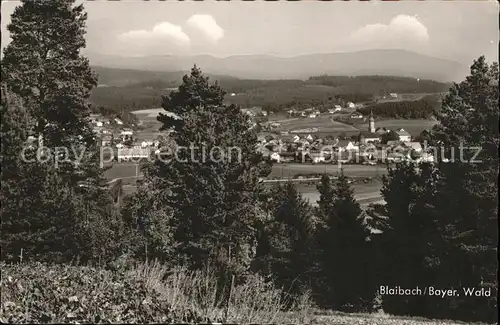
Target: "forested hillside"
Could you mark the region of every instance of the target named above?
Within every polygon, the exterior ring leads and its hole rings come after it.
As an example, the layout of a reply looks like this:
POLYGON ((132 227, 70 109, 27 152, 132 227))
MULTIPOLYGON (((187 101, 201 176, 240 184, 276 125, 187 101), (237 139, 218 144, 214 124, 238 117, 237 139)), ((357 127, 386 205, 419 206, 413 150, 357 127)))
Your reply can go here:
POLYGON ((430 118, 435 115, 441 104, 441 99, 437 96, 426 96, 423 98, 418 100, 398 101, 391 101, 379 103, 365 107, 359 110, 364 114, 370 114, 371 111, 377 116, 394 118, 415 119, 425 119, 430 118))
MULTIPOLYGON (((294 107, 314 106, 349 101, 358 102, 371 102, 375 96, 387 95, 391 93, 439 93, 449 89, 449 84, 428 80, 420 80, 412 78, 387 76, 360 76, 356 77, 338 76, 314 76, 306 80, 293 79, 279 80, 240 79, 228 76, 208 75, 211 81, 217 81, 229 96, 225 97, 227 102, 245 107, 260 106, 276 111, 285 110, 294 107)), ((95 67, 101 87, 94 88, 92 93, 91 100, 96 107, 103 106, 109 109, 120 111, 155 108, 160 106, 161 95, 166 95, 175 87, 179 86, 184 72, 158 72, 95 67)))

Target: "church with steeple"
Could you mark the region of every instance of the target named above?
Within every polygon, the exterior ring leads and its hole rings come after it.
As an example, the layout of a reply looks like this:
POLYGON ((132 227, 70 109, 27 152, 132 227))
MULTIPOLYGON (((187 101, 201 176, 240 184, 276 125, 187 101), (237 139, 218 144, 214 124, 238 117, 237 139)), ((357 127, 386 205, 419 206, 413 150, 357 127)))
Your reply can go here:
POLYGON ((361 144, 364 144, 376 142, 380 141, 380 134, 376 134, 375 122, 374 115, 373 117, 373 112, 371 110, 370 114, 368 126, 368 130, 360 132, 358 139, 361 144))

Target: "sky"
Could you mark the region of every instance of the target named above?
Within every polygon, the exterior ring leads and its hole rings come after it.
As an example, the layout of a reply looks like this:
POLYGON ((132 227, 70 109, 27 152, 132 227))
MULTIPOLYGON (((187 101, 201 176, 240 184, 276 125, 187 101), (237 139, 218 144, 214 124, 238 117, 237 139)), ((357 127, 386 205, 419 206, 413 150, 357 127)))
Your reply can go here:
MULTIPOLYGON (((347 1, 321 2, 311 1, 294 2, 188 1, 106 1, 83 2, 88 14, 86 51, 94 53, 127 56, 164 55, 168 54, 181 55, 208 54, 220 57, 235 55, 263 54, 287 57, 316 53, 348 52, 371 49, 402 49, 465 63, 469 63, 480 55, 485 55, 490 60, 498 61, 499 20, 499 6, 497 1, 427 1, 371 2, 347 1)), ((2 1, 2 48, 8 43, 9 37, 6 26, 18 1, 2 1)))

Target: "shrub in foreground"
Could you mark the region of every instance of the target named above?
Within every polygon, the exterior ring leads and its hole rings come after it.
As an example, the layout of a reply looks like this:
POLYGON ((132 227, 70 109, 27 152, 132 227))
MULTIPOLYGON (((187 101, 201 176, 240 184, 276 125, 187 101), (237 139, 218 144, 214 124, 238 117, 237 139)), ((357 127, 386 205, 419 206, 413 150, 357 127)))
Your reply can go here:
POLYGON ((42 264, 6 265, 4 263, 1 267, 2 272, 1 287, 1 307, 0 318, 3 323, 162 323, 185 322, 199 322, 203 319, 193 312, 182 314, 175 310, 153 290, 148 289, 145 282, 131 277, 123 273, 114 272, 88 267, 79 267, 63 265, 49 266, 42 264))
POLYGON ((0 283, 1 297, 0 321, 7 323, 161 323, 202 322, 273 323, 304 323, 309 315, 310 309, 309 298, 306 294, 298 299, 287 301, 281 291, 277 289, 257 275, 250 276, 245 283, 231 286, 230 300, 221 301, 217 292, 218 288, 215 274, 209 269, 198 271, 189 271, 183 268, 169 269, 159 263, 147 263, 111 270, 82 266, 50 265, 35 263, 12 265, 1 263, 2 278, 0 283))

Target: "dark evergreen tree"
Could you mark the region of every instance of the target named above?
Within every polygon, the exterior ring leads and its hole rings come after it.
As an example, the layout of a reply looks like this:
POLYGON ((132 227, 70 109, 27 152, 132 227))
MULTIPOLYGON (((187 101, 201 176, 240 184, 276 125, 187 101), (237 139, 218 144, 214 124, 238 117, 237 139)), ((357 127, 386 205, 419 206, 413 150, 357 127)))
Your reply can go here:
MULTIPOLYGON (((391 288, 398 286, 404 288, 412 288, 416 287, 425 288, 429 280, 435 278, 437 269, 440 263, 437 251, 442 243, 437 226, 438 215, 435 208, 436 186, 439 176, 432 165, 428 164, 419 165, 405 162, 388 169, 388 174, 383 180, 382 194, 386 202, 383 213, 387 219, 377 225, 383 234, 374 237, 374 243, 378 250, 378 269, 376 273, 380 276, 377 284, 391 288)), ((429 308, 436 302, 433 297, 423 296, 394 296, 384 295, 383 307, 386 312, 416 315, 425 315, 429 312, 429 308)))
POLYGON ((498 155, 499 135, 498 122, 499 74, 498 63, 488 65, 484 57, 480 57, 472 64, 469 76, 462 82, 453 86, 444 100, 438 119, 441 123, 435 127, 432 137, 434 144, 444 148, 444 156, 450 159, 452 163, 440 163, 438 167, 442 177, 439 192, 438 210, 440 211, 439 227, 445 239, 443 250, 445 264, 440 275, 440 283, 458 288, 469 287, 483 288, 492 290, 491 297, 468 297, 462 296, 453 300, 452 310, 454 314, 466 320, 493 321, 496 317, 498 283, 497 278, 498 212, 498 155), (460 154, 460 147, 466 147, 460 154))
POLYGON ((320 183, 316 186, 320 196, 319 200, 317 201, 318 205, 317 212, 318 218, 321 222, 325 223, 329 218, 329 216, 332 211, 331 207, 332 207, 334 199, 334 194, 330 178, 328 175, 325 174, 321 176, 320 183))
POLYGON ((51 1, 23 1, 15 10, 8 28, 12 40, 5 49, 2 61, 2 82, 10 96, 19 99, 18 103, 3 103, 4 109, 10 111, 22 106, 23 122, 16 127, 11 127, 15 114, 2 120, 2 130, 8 130, 9 137, 20 137, 16 142, 8 142, 1 152, 8 156, 2 166, 2 181, 11 185, 2 187, 2 197, 18 203, 18 209, 12 204, 2 209, 3 231, 2 254, 15 255, 20 248, 24 249, 26 259, 51 260, 52 254, 57 261, 67 261, 79 255, 84 259, 104 259, 113 254, 118 242, 117 237, 120 230, 118 216, 113 211, 107 190, 101 187, 101 172, 99 165, 97 147, 88 118, 90 111, 88 100, 92 87, 97 83, 87 60, 79 54, 85 45, 84 32, 86 17, 82 5, 73 6, 74 1, 61 0, 51 1), (32 148, 24 152, 30 160, 25 159, 20 155, 29 136, 42 140, 30 143, 32 148), (37 155, 37 149, 43 146, 49 148, 50 154, 37 155), (56 147, 65 148, 65 158, 56 154, 56 147), (57 166, 54 162, 56 156, 60 158, 57 166), (23 148, 16 147, 22 143, 23 148))
POLYGON ((293 183, 289 182, 283 185, 277 185, 270 190, 265 208, 268 213, 268 218, 263 224, 265 235, 259 240, 257 261, 259 266, 259 271, 272 275, 276 284, 294 296, 301 294, 310 289, 313 276, 313 269, 314 237, 316 224, 311 207, 308 202, 304 200, 298 192, 293 183))
POLYGON ((172 139, 178 149, 169 162, 158 160, 148 168, 148 181, 153 182, 159 191, 170 191, 162 199, 164 204, 172 209, 172 225, 175 229, 174 239, 179 245, 179 254, 194 268, 199 268, 209 263, 214 263, 219 270, 239 275, 244 274, 247 270, 254 253, 255 245, 257 210, 256 202, 260 186, 258 180, 262 173, 260 158, 254 151, 257 140, 255 132, 249 129, 247 117, 235 106, 223 106, 224 92, 217 83, 211 85, 196 65, 189 75, 184 76, 182 85, 168 96, 163 97, 163 108, 171 114, 161 114, 158 120, 163 123, 162 130, 172 129, 172 139))
POLYGON ((323 177, 321 187, 327 195, 322 195, 323 201, 318 202, 324 211, 325 225, 320 234, 319 240, 323 254, 322 255, 323 276, 326 284, 322 302, 330 307, 339 310, 370 310, 372 301, 375 293, 374 284, 370 277, 371 275, 372 253, 369 238, 370 232, 364 223, 361 209, 354 197, 354 190, 350 185, 346 176, 342 173, 336 183, 332 185, 323 177))
POLYGON ((498 131, 498 63, 488 65, 483 56, 473 63, 470 76, 464 81, 453 86, 444 100, 438 118, 440 122, 429 135, 430 143, 435 145, 438 163, 434 165, 400 164, 390 171, 384 182, 382 193, 386 202, 387 226, 379 237, 381 250, 385 257, 382 263, 385 276, 383 283, 410 287, 429 286, 429 280, 435 286, 458 289, 459 296, 443 299, 424 297, 411 297, 406 299, 385 297, 384 307, 388 312, 436 317, 463 319, 467 321, 492 321, 496 318, 498 282, 496 278, 497 262, 498 221, 497 217, 498 131), (467 297, 462 290, 466 287, 491 290, 491 295, 486 297, 467 297), (481 147, 479 154, 475 159, 482 162, 470 161, 478 150, 461 148, 481 147), (397 259, 397 268, 392 266, 397 259), (444 162, 443 157, 450 161, 444 162))

